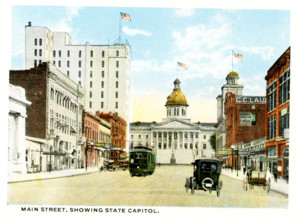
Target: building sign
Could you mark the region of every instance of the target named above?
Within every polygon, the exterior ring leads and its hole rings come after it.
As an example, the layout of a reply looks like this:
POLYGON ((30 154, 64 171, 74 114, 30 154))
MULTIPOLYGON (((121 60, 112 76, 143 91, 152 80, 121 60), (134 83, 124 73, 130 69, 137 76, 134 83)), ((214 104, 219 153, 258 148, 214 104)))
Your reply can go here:
POLYGON ((246 157, 250 156, 250 152, 248 151, 239 151, 239 155, 243 157, 245 157, 246 155, 246 157))
POLYGON ((102 142, 98 142, 95 144, 96 146, 105 147, 107 144, 103 142, 102 142))
POLYGON ((217 150, 217 154, 220 155, 225 155, 232 154, 232 149, 228 148, 228 149, 217 150))
POLYGON ((265 104, 266 102, 266 97, 260 96, 236 96, 236 103, 251 104, 265 104))
POLYGON ((240 125, 243 126, 245 125, 250 126, 253 118, 253 116, 251 112, 240 112, 240 118, 239 116, 240 120, 240 125))

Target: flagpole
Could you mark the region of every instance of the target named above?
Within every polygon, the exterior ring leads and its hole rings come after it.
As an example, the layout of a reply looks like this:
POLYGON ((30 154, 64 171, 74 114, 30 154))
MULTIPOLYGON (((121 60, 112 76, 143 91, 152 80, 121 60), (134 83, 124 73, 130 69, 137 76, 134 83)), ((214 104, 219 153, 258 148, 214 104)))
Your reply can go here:
POLYGON ((122 21, 122 17, 120 14, 119 28, 119 44, 121 44, 121 25, 122 21))
POLYGON ((233 49, 232 52, 232 71, 230 72, 233 72, 233 49))

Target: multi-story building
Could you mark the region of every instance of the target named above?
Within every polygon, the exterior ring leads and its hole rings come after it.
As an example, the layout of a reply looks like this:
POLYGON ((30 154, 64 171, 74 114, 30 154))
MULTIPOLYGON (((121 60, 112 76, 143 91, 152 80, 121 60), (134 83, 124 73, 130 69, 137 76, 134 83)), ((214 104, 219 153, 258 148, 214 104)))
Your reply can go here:
POLYGON ((217 145, 217 149, 222 149, 226 148, 226 125, 225 106, 225 99, 227 92, 231 92, 237 95, 242 95, 242 91, 244 86, 238 84, 239 76, 240 75, 236 72, 232 71, 227 75, 226 79, 227 83, 222 86, 221 90, 221 94, 217 96, 217 145))
POLYGON ((126 149, 127 139, 126 141, 127 133, 127 122, 116 113, 110 113, 112 112, 106 113, 98 112, 95 114, 101 116, 99 117, 105 120, 111 124, 111 140, 110 153, 109 157, 110 159, 115 161, 116 162, 126 157, 126 149))
POLYGON ((8 125, 8 174, 17 173, 27 173, 25 138, 27 111, 27 107, 31 105, 31 102, 26 99, 25 89, 21 87, 10 84, 9 87, 9 102, 8 125))
POLYGON ((214 156, 214 150, 211 145, 210 141, 211 137, 216 133, 215 123, 192 123, 190 119, 187 116, 187 109, 189 105, 180 87, 180 82, 178 78, 174 82, 174 89, 170 96, 168 96, 167 101, 165 105, 167 110, 167 117, 161 123, 153 122, 137 122, 131 123, 131 140, 130 147, 138 145, 152 146, 157 152, 157 163, 168 164, 189 164, 197 157, 210 157, 214 156))
POLYGON ((26 122, 26 135, 31 137, 43 139, 47 142, 42 150, 43 154, 43 163, 45 163, 48 171, 55 169, 65 169, 78 167, 82 158, 81 145, 79 144, 82 140, 82 112, 84 100, 84 93, 83 88, 60 71, 51 63, 45 62, 36 67, 25 70, 10 70, 10 83, 24 87, 26 89, 28 98, 32 103, 28 108, 28 116, 26 122))
POLYGON ((266 94, 267 99, 266 110, 267 113, 266 118, 266 136, 267 140, 266 145, 266 154, 270 162, 269 165, 272 171, 278 173, 278 175, 283 177, 288 175, 289 159, 289 125, 290 103, 290 46, 279 58, 272 66, 267 72, 265 79, 267 81, 266 94))
MULTIPOLYGON (((225 99, 225 105, 226 127, 226 150, 221 150, 228 153, 229 157, 226 161, 228 167, 239 168, 243 165, 246 166, 252 166, 256 168, 264 169, 265 161, 265 117, 266 97, 246 96, 242 96, 236 95, 231 92, 227 92, 225 99), (251 148, 250 145, 254 145, 251 148)), ((218 153, 220 154, 220 149, 218 153)))
POLYGON ((99 157, 101 156, 98 149, 96 148, 95 147, 99 140, 100 132, 100 128, 99 130, 100 125, 100 121, 101 121, 99 117, 91 113, 84 111, 83 112, 83 131, 85 138, 86 136, 86 141, 84 145, 83 146, 83 157, 82 166, 86 168, 92 166, 98 166, 98 161, 101 161, 99 157))
POLYGON ((87 43, 79 45, 72 44, 72 40, 69 34, 65 32, 52 32, 49 28, 32 26, 30 21, 25 28, 26 37, 25 42, 25 68, 28 69, 34 67, 43 62, 49 62, 55 65, 60 71, 80 85, 85 89, 85 101, 84 106, 86 110, 94 114, 99 110, 101 112, 107 112, 118 113, 124 120, 129 121, 130 117, 130 47, 128 43, 124 44, 102 45, 91 45, 87 43))

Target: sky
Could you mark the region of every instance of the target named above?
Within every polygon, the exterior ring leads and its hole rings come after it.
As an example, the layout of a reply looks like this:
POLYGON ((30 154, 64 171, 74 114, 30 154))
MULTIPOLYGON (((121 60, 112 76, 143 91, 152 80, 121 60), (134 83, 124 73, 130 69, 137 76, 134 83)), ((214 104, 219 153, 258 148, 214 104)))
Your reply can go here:
POLYGON ((240 74, 239 84, 244 85, 243 94, 253 96, 265 96, 266 82, 264 78, 268 70, 273 64, 290 45, 290 11, 285 9, 281 10, 253 9, 222 9, 208 8, 136 7, 68 6, 24 6, 16 5, 12 7, 11 69, 24 69, 24 41, 25 26, 30 20, 33 26, 45 26, 54 31, 64 31, 70 34, 73 44, 111 44, 115 43, 121 34, 121 39, 127 39, 132 49, 131 60, 132 121, 155 121, 159 122, 166 117, 165 103, 173 88, 173 82, 178 77, 181 82, 181 88, 189 104, 188 115, 192 122, 217 122, 217 107, 216 98, 221 92, 221 88, 226 82, 226 75, 233 70, 240 74), (120 12, 129 13, 132 21, 120 20, 120 12), (232 52, 243 54, 243 60, 232 59, 232 52), (187 70, 178 67, 176 62, 181 62, 187 64, 187 70))

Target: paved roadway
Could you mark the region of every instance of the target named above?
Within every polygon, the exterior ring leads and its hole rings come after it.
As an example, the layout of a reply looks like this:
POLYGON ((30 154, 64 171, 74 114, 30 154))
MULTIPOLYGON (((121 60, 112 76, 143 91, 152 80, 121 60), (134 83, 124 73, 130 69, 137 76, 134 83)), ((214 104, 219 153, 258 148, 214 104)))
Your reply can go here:
POLYGON ((184 185, 186 177, 192 176, 193 167, 189 166, 162 166, 157 168, 153 175, 145 177, 130 177, 129 171, 107 172, 96 173, 70 177, 28 182, 14 183, 8 185, 8 204, 47 205, 64 205, 129 206, 156 206, 205 207, 288 207, 288 197, 274 192, 267 193, 262 187, 255 186, 253 190, 243 191, 242 182, 222 175, 223 187, 220 198, 216 197, 216 192, 210 193, 198 190, 192 196, 190 192, 186 193, 184 185))

